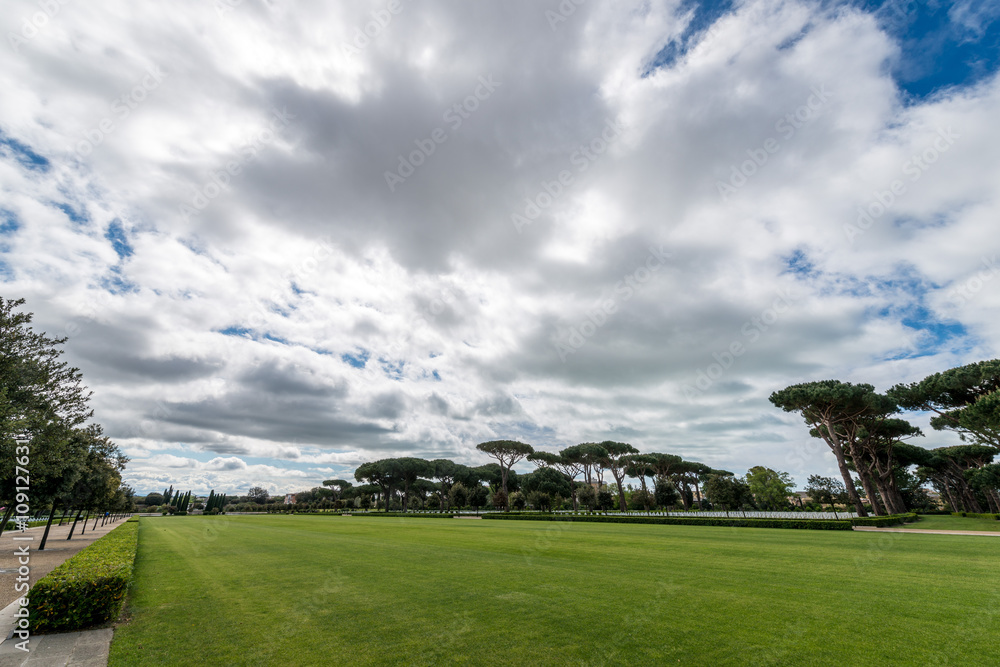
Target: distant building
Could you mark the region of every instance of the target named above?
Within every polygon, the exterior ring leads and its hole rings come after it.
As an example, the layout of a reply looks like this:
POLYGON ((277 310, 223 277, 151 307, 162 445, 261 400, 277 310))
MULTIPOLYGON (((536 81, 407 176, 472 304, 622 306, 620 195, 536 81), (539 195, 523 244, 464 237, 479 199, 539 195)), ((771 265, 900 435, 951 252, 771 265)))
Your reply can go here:
POLYGON ((295 502, 294 494, 289 493, 285 495, 284 502, 287 505, 294 504, 295 502))

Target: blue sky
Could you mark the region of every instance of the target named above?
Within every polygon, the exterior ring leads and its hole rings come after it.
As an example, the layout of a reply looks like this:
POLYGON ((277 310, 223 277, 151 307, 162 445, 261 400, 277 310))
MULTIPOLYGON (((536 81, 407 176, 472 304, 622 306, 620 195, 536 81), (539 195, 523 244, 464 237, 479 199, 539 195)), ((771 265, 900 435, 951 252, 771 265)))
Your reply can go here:
MULTIPOLYGON (((38 4, 17 0, 4 9, 0 73, 6 93, 0 101, 0 277, 4 298, 26 297, 40 329, 68 338, 66 353, 94 391, 95 416, 132 459, 125 478, 143 493, 168 486, 239 493, 258 483, 280 494, 350 475, 360 462, 401 454, 486 463, 475 443, 516 437, 549 451, 590 440, 625 439, 643 451, 670 452, 737 472, 761 464, 791 473, 801 486, 809 474, 835 472, 833 457, 809 438, 803 423, 769 405, 770 393, 791 383, 831 378, 888 386, 997 355, 1000 149, 1000 2, 586 2, 570 12, 558 2, 407 3, 387 21, 371 23, 385 2, 305 8, 284 0, 139 6, 123 2, 66 4, 35 29, 38 4)), ((952 436, 928 431, 923 446, 950 444, 952 436)))

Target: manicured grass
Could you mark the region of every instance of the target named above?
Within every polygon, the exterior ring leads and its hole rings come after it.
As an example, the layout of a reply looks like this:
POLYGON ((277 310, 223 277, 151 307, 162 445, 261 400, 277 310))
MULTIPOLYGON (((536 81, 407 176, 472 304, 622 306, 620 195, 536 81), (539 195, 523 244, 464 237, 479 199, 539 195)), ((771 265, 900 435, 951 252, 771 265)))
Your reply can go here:
POLYGON ((1000 541, 990 537, 651 525, 342 517, 263 516, 142 518, 135 581, 128 610, 132 620, 116 630, 109 665, 510 664, 854 665, 1000 664, 995 628, 1000 620, 1000 591, 995 584, 1000 541))
POLYGON ((920 517, 919 521, 905 527, 918 529, 937 530, 974 531, 978 532, 1000 531, 1000 521, 942 515, 925 515, 920 517))

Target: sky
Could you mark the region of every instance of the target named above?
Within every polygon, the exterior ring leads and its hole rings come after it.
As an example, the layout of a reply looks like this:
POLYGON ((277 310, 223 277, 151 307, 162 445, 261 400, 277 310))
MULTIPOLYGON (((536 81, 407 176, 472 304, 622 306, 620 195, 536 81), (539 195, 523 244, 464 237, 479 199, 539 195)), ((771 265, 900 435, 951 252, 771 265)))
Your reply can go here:
MULTIPOLYGON (((670 452, 740 474, 756 464, 791 473, 800 489, 810 474, 837 475, 834 457, 797 416, 773 408, 767 397, 789 384, 826 379, 871 383, 880 391, 962 364, 1000 356, 1000 233, 1000 1, 784 2, 408 1, 333 3, 260 0, 154 2, 8 1, 0 20, 0 295, 26 299, 38 330, 67 338, 64 358, 83 372, 97 420, 131 459, 124 478, 140 493, 174 488, 244 493, 252 484, 285 494, 347 477, 364 461, 396 456, 448 458, 474 466, 491 461, 474 446, 485 440, 517 439, 549 452, 585 441, 622 440, 644 452, 670 452)), ((956 436, 927 428, 927 415, 911 414, 927 448, 954 444, 956 436)))

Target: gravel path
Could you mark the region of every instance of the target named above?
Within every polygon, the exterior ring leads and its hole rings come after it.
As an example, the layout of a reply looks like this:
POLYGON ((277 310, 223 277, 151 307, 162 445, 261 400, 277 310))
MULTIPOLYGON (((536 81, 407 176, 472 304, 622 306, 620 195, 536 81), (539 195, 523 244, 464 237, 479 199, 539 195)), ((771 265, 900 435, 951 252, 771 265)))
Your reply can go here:
POLYGON ((856 531, 886 532, 913 533, 951 535, 964 535, 987 536, 1000 537, 1000 531, 989 532, 971 531, 930 530, 914 529, 881 528, 877 527, 872 527, 856 526, 852 529, 856 531))

